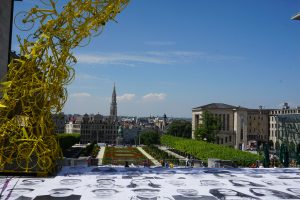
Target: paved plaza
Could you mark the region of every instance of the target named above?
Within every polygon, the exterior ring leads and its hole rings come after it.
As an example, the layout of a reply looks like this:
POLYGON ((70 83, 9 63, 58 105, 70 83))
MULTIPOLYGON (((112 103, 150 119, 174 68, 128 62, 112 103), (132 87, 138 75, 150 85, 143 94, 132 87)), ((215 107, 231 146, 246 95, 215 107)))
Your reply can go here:
POLYGON ((300 199, 300 169, 296 168, 282 168, 270 169, 260 168, 256 169, 248 168, 227 169, 207 168, 178 168, 168 169, 159 167, 155 168, 131 167, 128 168, 111 166, 91 167, 64 167, 58 175, 54 177, 43 178, 29 177, 0 177, 1 199, 10 200, 50 200, 54 199, 67 200, 115 199, 120 200, 158 200, 162 199, 177 200, 187 200, 191 199, 195 200, 234 199, 238 200, 243 199, 300 199))

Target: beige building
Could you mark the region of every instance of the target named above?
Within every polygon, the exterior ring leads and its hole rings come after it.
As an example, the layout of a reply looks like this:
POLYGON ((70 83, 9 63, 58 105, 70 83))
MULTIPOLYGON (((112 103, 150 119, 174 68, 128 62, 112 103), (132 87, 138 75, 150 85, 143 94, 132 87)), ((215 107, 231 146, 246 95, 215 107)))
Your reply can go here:
POLYGON ((65 126, 65 133, 70 133, 68 134, 75 133, 79 133, 80 135, 81 129, 81 122, 77 123, 72 121, 69 121, 65 126))
POLYGON ((248 125, 247 136, 248 144, 247 148, 253 149, 257 144, 257 142, 268 142, 269 138, 269 110, 263 109, 262 110, 262 106, 260 109, 247 109, 248 117, 247 121, 248 125))
POLYGON ((195 138, 194 132, 202 122, 201 116, 205 110, 211 113, 220 120, 221 126, 217 139, 215 143, 224 145, 231 146, 237 149, 246 149, 248 148, 255 143, 260 140, 267 141, 268 139, 268 117, 267 112, 260 109, 249 109, 242 107, 238 106, 234 106, 221 103, 214 103, 198 107, 192 109, 192 136, 194 140, 195 138))

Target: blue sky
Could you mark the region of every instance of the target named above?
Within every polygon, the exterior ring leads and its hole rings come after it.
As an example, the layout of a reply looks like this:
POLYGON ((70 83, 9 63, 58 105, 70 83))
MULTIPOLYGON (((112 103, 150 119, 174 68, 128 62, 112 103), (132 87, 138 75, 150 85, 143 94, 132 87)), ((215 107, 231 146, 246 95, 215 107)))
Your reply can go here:
MULTIPOLYGON (((75 49, 74 53, 78 59, 76 66, 76 79, 68 86, 69 98, 64 109, 64 113, 99 113, 105 115, 109 114, 110 99, 114 82, 116 83, 118 102, 118 115, 138 116, 163 115, 178 117, 191 117, 191 108, 214 102, 218 102, 252 108, 257 108, 260 104, 267 108, 278 108, 283 102, 287 102, 294 106, 300 106, 300 86, 299 82, 300 68, 300 22, 289 19, 300 10, 300 0, 189 0, 185 1, 173 0, 132 0, 126 9, 116 17, 118 23, 112 22, 108 23, 101 35, 93 39, 89 46, 75 49)), ((15 13, 21 10, 28 10, 37 1, 29 0, 15 3, 15 13)), ((14 34, 26 34, 15 30, 14 34)), ((13 48, 17 49, 17 44, 14 40, 13 48)))

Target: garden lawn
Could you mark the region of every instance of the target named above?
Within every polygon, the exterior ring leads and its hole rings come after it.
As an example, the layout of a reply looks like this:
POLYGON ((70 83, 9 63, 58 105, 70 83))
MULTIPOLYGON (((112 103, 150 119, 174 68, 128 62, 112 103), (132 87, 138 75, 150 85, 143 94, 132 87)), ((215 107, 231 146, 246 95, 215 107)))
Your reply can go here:
POLYGON ((208 158, 215 158, 225 160, 231 160, 235 162, 240 166, 246 167, 253 163, 257 160, 262 160, 262 156, 239 150, 220 145, 208 143, 207 142, 190 139, 186 139, 172 136, 168 135, 161 136, 161 142, 162 144, 192 155, 196 158, 202 160, 206 163, 208 158))

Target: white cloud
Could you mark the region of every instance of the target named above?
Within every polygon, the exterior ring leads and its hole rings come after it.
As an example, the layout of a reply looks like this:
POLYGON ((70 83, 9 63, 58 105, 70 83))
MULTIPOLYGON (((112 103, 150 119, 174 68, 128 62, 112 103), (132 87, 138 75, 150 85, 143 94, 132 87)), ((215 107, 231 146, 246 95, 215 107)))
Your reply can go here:
POLYGON ((69 96, 74 97, 90 97, 92 96, 88 93, 87 93, 81 92, 83 93, 73 93, 69 96))
POLYGON ((126 93, 120 96, 117 96, 118 103, 119 102, 132 101, 135 97, 137 95, 134 94, 126 93))
POLYGON ((164 93, 151 93, 144 95, 142 98, 143 101, 161 101, 165 100, 167 95, 164 93))
POLYGON ((192 62, 198 60, 202 60, 210 62, 225 62, 238 61, 244 59, 243 57, 226 55, 216 54, 211 54, 203 52, 195 51, 150 51, 137 53, 132 52, 122 53, 110 53, 88 54, 77 54, 78 62, 87 64, 110 65, 120 65, 133 67, 140 63, 156 64, 163 65, 168 65, 176 63, 181 63, 192 62))
POLYGON ((111 54, 102 54, 98 55, 92 54, 80 54, 76 55, 78 62, 82 63, 93 64, 100 64, 98 65, 105 64, 118 65, 135 66, 135 63, 141 63, 162 64, 169 64, 172 62, 171 61, 164 58, 152 56, 144 54, 139 54, 119 53, 113 53, 111 54))

